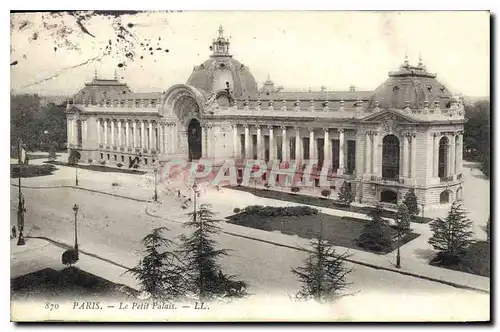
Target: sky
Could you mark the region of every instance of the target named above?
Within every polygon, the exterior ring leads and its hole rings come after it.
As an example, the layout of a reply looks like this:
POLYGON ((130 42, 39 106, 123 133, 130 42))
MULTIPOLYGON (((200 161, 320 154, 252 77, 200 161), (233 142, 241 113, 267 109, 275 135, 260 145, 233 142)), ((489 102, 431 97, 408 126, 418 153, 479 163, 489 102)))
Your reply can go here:
POLYGON ((11 91, 52 95, 72 95, 93 79, 96 69, 99 77, 112 79, 115 73, 136 92, 163 91, 173 85, 186 82, 194 67, 209 58, 212 39, 216 37, 219 25, 224 26, 224 34, 231 37, 230 51, 236 59, 246 65, 260 85, 270 76, 274 83, 288 89, 319 90, 322 85, 331 90, 347 90, 351 84, 358 90, 373 90, 386 79, 389 71, 396 70, 403 62, 406 53, 411 64, 417 64, 420 55, 429 72, 437 73, 437 79, 453 92, 471 96, 490 96, 490 18, 488 12, 384 12, 280 11, 241 11, 207 12, 194 11, 190 12, 155 12, 123 17, 124 24, 133 23, 133 30, 140 40, 149 39, 170 52, 156 52, 152 55, 137 48, 135 53, 144 55, 144 59, 137 58, 121 68, 116 65, 123 62, 115 54, 73 69, 65 69, 100 55, 110 38, 116 39, 108 19, 92 18, 86 27, 96 38, 83 34, 72 34, 70 38, 81 47, 78 51, 62 47, 54 51, 54 38, 49 31, 42 30, 41 13, 23 14, 11 14, 11 21, 16 23, 25 19, 32 23, 25 30, 11 29, 11 61, 17 60, 18 64, 11 67, 11 91), (28 41, 34 30, 40 33, 36 41, 28 41), (57 77, 38 84, 32 84, 60 72, 57 77))

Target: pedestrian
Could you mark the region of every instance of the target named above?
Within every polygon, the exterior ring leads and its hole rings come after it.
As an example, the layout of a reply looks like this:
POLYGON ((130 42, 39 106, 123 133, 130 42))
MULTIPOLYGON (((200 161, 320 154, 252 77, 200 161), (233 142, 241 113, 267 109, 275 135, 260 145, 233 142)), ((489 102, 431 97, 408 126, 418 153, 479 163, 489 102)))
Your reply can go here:
POLYGON ((17 236, 16 226, 14 226, 16 225, 12 226, 11 233, 12 238, 16 238, 17 236))

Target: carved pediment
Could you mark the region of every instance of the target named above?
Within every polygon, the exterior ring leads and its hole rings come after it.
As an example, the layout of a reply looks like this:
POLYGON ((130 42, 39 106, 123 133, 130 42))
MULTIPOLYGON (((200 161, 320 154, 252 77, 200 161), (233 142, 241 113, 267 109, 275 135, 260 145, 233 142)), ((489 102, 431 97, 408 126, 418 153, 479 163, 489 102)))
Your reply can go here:
POLYGON ((417 121, 410 116, 406 114, 397 111, 391 110, 388 110, 369 115, 361 119, 361 122, 366 123, 377 123, 386 126, 393 127, 397 124, 401 124, 416 123, 417 121))

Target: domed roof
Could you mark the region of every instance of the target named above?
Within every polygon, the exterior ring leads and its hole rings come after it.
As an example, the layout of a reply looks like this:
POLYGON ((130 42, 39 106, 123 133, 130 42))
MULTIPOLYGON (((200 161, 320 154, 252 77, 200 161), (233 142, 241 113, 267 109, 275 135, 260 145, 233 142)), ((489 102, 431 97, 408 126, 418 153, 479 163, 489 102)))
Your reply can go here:
POLYGON ((449 108, 449 101, 452 96, 449 90, 436 79, 437 75, 428 72, 420 59, 418 66, 410 66, 406 58, 405 61, 398 71, 393 72, 389 72, 389 78, 375 90, 369 101, 369 108, 374 108, 377 106, 384 109, 392 108, 397 109, 402 109, 409 107, 412 109, 420 109, 424 108, 427 100, 429 106, 432 106, 438 100, 440 108, 449 108))
POLYGON ((258 92, 257 82, 246 66, 234 59, 229 53, 229 40, 223 36, 222 25, 219 29, 219 35, 217 39, 214 39, 211 48, 213 53, 207 61, 200 65, 195 67, 186 84, 207 92, 212 92, 216 93, 221 90, 229 88, 232 92, 235 98, 244 98, 247 96, 256 95, 258 92))

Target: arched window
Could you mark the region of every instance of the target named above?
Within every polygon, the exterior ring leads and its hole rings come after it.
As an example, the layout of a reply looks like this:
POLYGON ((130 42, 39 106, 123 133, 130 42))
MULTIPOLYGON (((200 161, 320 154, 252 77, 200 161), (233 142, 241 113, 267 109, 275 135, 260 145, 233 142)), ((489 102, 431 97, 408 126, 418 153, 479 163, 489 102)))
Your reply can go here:
POLYGON ((388 135, 383 138, 382 157, 382 177, 385 179, 399 179, 399 158, 400 150, 399 139, 394 135, 388 135))
POLYGON ((381 192, 381 196, 380 201, 394 204, 397 204, 397 193, 391 190, 385 190, 381 192))
POLYGON ((447 176, 448 172, 448 166, 447 168, 448 160, 448 151, 449 141, 447 137, 442 137, 439 142, 439 147, 438 170, 438 174, 439 178, 443 178, 447 176))
POLYGON ((440 203, 443 204, 449 203, 450 199, 450 191, 448 190, 444 190, 440 195, 440 203))

